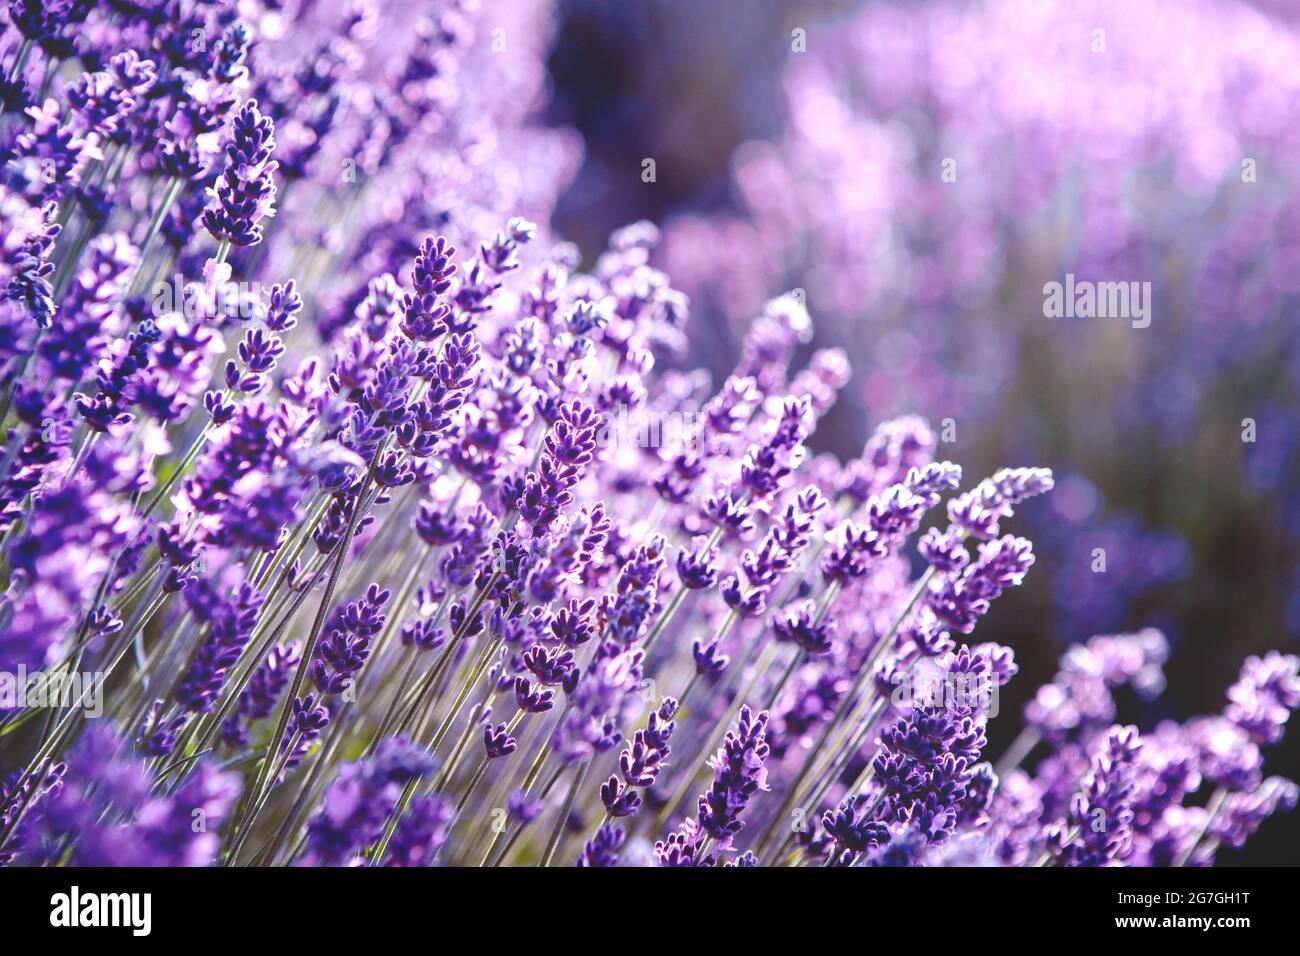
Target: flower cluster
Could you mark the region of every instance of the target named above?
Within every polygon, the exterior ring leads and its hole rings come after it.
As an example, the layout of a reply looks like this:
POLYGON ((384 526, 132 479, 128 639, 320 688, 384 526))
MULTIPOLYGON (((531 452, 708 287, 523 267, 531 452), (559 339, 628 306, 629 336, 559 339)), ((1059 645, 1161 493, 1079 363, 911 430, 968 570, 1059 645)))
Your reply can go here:
POLYGON ((226 166, 215 187, 211 189, 212 202, 204 211, 202 221, 207 230, 217 240, 239 246, 257 245, 263 239, 259 220, 272 215, 276 189, 273 177, 278 165, 271 157, 275 148, 273 119, 259 112, 257 100, 248 100, 232 118, 230 141, 226 148, 226 166))
MULTIPOLYGON (((692 366, 690 300, 658 264, 659 229, 644 221, 619 229, 591 264, 546 228, 581 152, 568 134, 529 125, 545 80, 547 6, 535 2, 73 5, 7 4, 0 41, 0 430, 0 862, 24 865, 659 865, 1206 864, 1296 802, 1296 785, 1263 769, 1300 698, 1296 658, 1276 653, 1248 658, 1221 714, 1136 728, 1116 725, 1127 687, 1148 701, 1160 693, 1170 646, 1158 631, 1097 636, 1064 652, 1059 674, 1029 701, 1018 741, 996 761, 986 752, 998 693, 1020 668, 1011 647, 983 639, 994 604, 1034 572, 1035 546, 1015 532, 1060 491, 1049 468, 1007 467, 973 483, 939 448, 940 433, 915 414, 882 420, 843 457, 829 426, 855 419, 848 350, 824 348, 801 294, 755 301, 729 367, 716 380, 692 366), (144 294, 152 279, 202 275, 195 301, 206 306, 229 283, 248 307, 235 319, 144 294), (3 683, 19 671, 41 671, 75 686, 51 719, 3 683), (679 442, 611 440, 626 411, 684 424, 679 442), (489 51, 501 17, 518 23, 509 57, 489 51), (411 30, 378 29, 381 11, 411 30)), ((897 339, 879 348, 899 361, 916 351, 897 339)))
MULTIPOLYGON (((808 30, 806 48, 777 65, 777 117, 756 122, 742 83, 711 87, 710 102, 741 130, 729 165, 735 207, 675 215, 658 261, 688 295, 725 316, 728 331, 699 338, 702 344, 738 336, 768 297, 796 289, 818 322, 818 343, 843 348, 855 375, 840 401, 854 418, 899 408, 927 415, 964 448, 1003 442, 1007 401, 1015 401, 1014 447, 1027 460, 1051 460, 1067 493, 1026 514, 1024 534, 1034 540, 1063 641, 1130 626, 1192 573, 1206 582, 1243 572, 1274 580, 1289 635, 1300 636, 1300 505, 1296 504, 1300 435, 1295 414, 1297 324, 1288 321, 1291 232, 1300 178, 1270 176, 1268 196, 1253 188, 1298 148, 1300 115, 1293 101, 1257 114, 1257 104, 1300 83, 1298 23, 1285 3, 1191 0, 1172 18, 1161 0, 1094 0, 1045 8, 1031 0, 929 0, 904 6, 865 3, 808 30), (1145 318, 1118 308, 1106 319, 1044 317, 1044 285, 1077 281, 1150 288, 1145 318), (1234 488, 1256 513, 1276 514, 1245 544, 1212 489, 1234 488), (1197 504, 1198 517, 1172 523, 1148 496, 1152 486, 1197 504), (1208 434, 1218 453, 1195 459, 1208 434), (1259 383, 1248 395, 1235 390, 1239 380, 1259 383)), ((1235 615, 1208 586, 1193 617, 1217 610, 1222 616, 1187 638, 1215 671, 1233 666, 1237 653, 1217 639, 1235 615)), ((664 16, 725 37, 729 28, 677 1, 664 16)), ((684 126, 680 101, 664 95, 647 106, 662 129, 684 126)), ((719 74, 684 59, 671 65, 703 84, 717 84, 719 74)), ((770 13, 752 30, 773 37, 787 26, 770 13)))

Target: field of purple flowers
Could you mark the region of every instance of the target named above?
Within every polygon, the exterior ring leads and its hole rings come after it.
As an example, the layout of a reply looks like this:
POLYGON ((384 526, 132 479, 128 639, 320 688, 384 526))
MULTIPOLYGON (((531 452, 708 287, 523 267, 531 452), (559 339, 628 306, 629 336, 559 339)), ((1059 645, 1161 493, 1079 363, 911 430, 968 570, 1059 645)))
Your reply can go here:
MULTIPOLYGON (((1285 652, 1300 531, 1296 383, 1300 376, 1300 194, 1286 163, 1300 144, 1300 33, 1255 6, 1150 0, 839 5, 827 23, 763 2, 720 63, 743 60, 747 41, 770 27, 771 85, 785 103, 722 163, 726 203, 681 191, 685 136, 644 151, 629 128, 674 114, 654 95, 612 107, 569 58, 576 6, 527 0, 5 0, 0 47, 0 863, 15 866, 1212 866, 1298 798, 1275 756, 1300 695, 1300 660, 1285 652), (1168 596, 1225 534, 1254 527, 1255 589, 1190 590, 1243 629, 1217 638, 1234 671, 1199 673, 1223 694, 1199 716, 1160 707, 1180 648, 1156 625, 1195 617, 1199 606, 1168 596), (1027 635, 1057 661, 1041 687, 1015 691, 1024 631, 990 613, 1046 570, 1056 638, 1027 635), (1045 289, 1066 280, 1155 290, 1117 317, 1050 317, 1045 289), (615 116, 613 145, 547 118, 558 108, 615 116)), ((754 109, 739 88, 676 80, 741 133, 754 109)), ((664 77, 666 59, 630 24, 626 72, 664 77)))

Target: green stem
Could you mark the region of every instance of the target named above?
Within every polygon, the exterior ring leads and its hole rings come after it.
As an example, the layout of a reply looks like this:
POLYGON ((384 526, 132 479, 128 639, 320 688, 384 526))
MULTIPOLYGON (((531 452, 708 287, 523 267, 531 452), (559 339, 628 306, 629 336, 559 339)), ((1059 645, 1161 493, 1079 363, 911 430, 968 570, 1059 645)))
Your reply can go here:
POLYGON ((31 40, 25 36, 23 36, 7 78, 10 83, 16 82, 26 64, 31 48, 31 40))
POLYGON ((1202 839, 1209 831, 1218 814, 1221 810, 1227 795, 1227 790, 1223 787, 1218 787, 1213 793, 1209 802, 1206 807, 1206 818, 1194 837, 1180 853, 1174 862, 1174 866, 1180 868, 1186 866, 1193 856, 1202 839))
MULTIPOLYGON (((163 221, 178 196, 184 181, 178 177, 174 177, 169 184, 162 200, 151 221, 140 247, 140 272, 137 276, 142 273, 149 250, 161 227, 163 221)), ((176 290, 178 294, 182 290, 176 290)))
POLYGON ((590 760, 583 762, 576 772, 550 836, 547 846, 538 864, 542 868, 549 867, 562 840, 563 832, 567 824, 577 793, 585 779, 590 766, 590 760))
MULTIPOLYGON (((232 829, 236 842, 232 845, 226 865, 233 864, 254 823, 257 810, 271 781, 270 773, 274 756, 285 734, 295 700, 301 692, 344 564, 360 519, 366 495, 373 481, 373 465, 357 496, 344 536, 338 545, 329 580, 317 609, 317 613, 290 688, 281 707, 276 729, 268 743, 266 752, 251 792, 250 812, 232 829)), ((382 448, 376 452, 376 461, 382 452, 382 448)))

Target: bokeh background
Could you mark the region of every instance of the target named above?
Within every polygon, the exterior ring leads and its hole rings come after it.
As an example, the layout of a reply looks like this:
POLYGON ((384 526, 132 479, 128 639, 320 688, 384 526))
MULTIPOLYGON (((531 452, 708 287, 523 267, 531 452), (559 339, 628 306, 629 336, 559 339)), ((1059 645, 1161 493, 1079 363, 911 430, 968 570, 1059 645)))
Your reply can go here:
MULTIPOLYGON (((1016 531, 1033 538, 1040 560, 1024 585, 999 600, 978 633, 1015 646, 1022 666, 988 735, 995 755, 1011 741, 1022 702, 1052 675, 1069 641, 1153 625, 1173 642, 1166 692, 1152 705, 1125 699, 1120 718, 1148 728, 1162 718, 1218 711, 1244 656, 1275 648, 1295 654, 1300 633, 1300 313, 1300 3, 1173 0, 804 3, 773 0, 652 0, 634 4, 571 0, 560 3, 545 125, 576 128, 585 141, 584 162, 557 207, 553 228, 588 252, 602 248, 611 229, 643 217, 665 225, 659 263, 692 298, 691 357, 722 377, 734 365, 743 328, 769 297, 801 288, 817 328, 808 349, 839 345, 849 354, 855 377, 812 445, 851 458, 882 418, 916 412, 956 436, 943 450, 974 479, 1002 465, 1049 465, 1058 475, 1058 490, 1017 517, 1016 531), (1046 319, 1042 286, 1069 273, 1081 280, 1151 282, 1152 324, 1139 330, 1123 319, 1046 319), (642 182, 644 159, 655 159, 655 182, 642 182)), ((1293 863, 1300 859, 1300 823, 1294 814, 1272 819, 1242 853, 1221 852, 1220 865, 1293 863)), ((1268 761, 1269 772, 1300 776, 1300 733, 1294 730, 1268 761)))

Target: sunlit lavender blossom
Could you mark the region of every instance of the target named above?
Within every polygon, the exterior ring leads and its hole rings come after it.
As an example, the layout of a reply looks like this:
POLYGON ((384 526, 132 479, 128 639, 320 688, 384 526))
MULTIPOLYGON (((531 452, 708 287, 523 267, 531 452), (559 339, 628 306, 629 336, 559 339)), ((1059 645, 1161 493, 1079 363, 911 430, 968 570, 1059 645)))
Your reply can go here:
POLYGON ((1295 351, 1281 298, 1297 289, 1292 178, 1282 174, 1255 208, 1219 182, 1247 147, 1291 156, 1296 39, 1239 7, 1190 3, 1176 31, 1204 56, 1181 59, 1146 42, 1090 87, 1085 58, 1053 41, 1101 11, 1144 36, 1162 17, 1149 0, 1037 11, 1026 0, 869 6, 788 66, 786 128, 736 154, 737 212, 623 225, 601 250, 565 243, 563 193, 589 156, 615 209, 628 176, 571 129, 539 125, 553 91, 547 65, 562 6, 534 2, 10 3, 0 12, 0 864, 24 866, 552 867, 1203 866, 1237 849, 1297 802, 1297 786, 1271 767, 1300 694, 1297 657, 1253 646, 1220 711, 1193 717, 1156 704, 1183 635, 1142 625, 1178 616, 1184 596, 1156 595, 1205 555, 1184 513, 1211 512, 1242 539, 1255 532, 1221 472, 1235 462, 1272 503, 1289 484, 1288 371, 1262 380, 1276 409, 1243 390, 1224 425, 1208 383, 1295 351), (1160 298, 1191 299, 1187 323, 1114 324, 1122 350, 1083 329, 1040 326, 1012 280, 1076 258, 1080 276, 1160 270, 1160 298), (1106 592, 1080 621, 1116 618, 1116 631, 1048 652, 1060 668, 1018 714, 997 710, 1000 689, 1032 672, 1036 602, 1068 609, 1082 591, 1106 592), (1100 498, 1112 430, 1122 487, 1171 490, 1166 530, 1100 498), (77 700, 31 701, 18 673, 94 677, 77 700), (1066 588, 1060 564, 1097 560, 1089 588, 1066 588), (1193 226, 1220 204, 1241 219, 1219 236, 1193 226), (935 178, 948 151, 962 178, 935 178), (1180 296, 1179 269, 1205 294, 1180 296), (228 290, 246 310, 216 312, 228 290), (1208 481, 1187 466, 1212 458, 1208 481))

